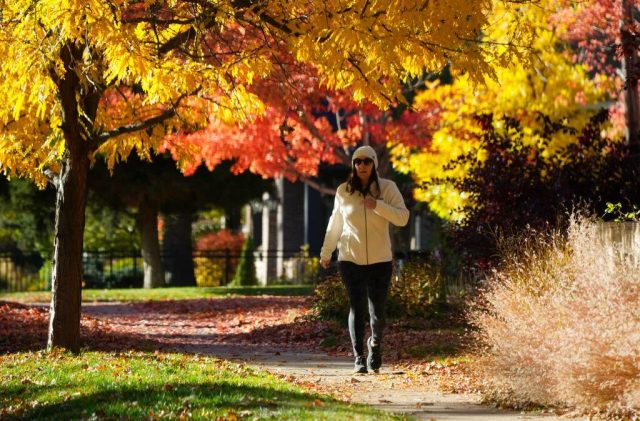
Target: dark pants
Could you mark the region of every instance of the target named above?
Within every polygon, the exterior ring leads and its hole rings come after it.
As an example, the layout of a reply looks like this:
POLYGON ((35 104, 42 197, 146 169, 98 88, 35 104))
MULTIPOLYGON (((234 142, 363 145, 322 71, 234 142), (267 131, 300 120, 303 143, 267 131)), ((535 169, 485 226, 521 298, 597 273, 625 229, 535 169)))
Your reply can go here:
POLYGON ((367 265, 358 265, 352 262, 340 261, 339 266, 339 271, 348 293, 350 305, 350 309, 348 321, 351 340, 355 357, 364 356, 364 348, 365 318, 368 304, 371 331, 374 342, 381 343, 385 319, 385 304, 392 273, 392 262, 386 262, 367 265))

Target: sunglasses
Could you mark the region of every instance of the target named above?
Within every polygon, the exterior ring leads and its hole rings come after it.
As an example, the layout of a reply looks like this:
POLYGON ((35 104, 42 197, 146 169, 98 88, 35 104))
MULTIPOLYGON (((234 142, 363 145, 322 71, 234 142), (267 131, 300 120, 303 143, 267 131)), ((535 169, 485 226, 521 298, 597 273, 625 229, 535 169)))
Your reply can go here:
POLYGON ((373 164, 373 160, 369 158, 359 159, 361 158, 357 158, 353 160, 353 164, 357 166, 358 165, 363 164, 368 166, 369 165, 373 164))

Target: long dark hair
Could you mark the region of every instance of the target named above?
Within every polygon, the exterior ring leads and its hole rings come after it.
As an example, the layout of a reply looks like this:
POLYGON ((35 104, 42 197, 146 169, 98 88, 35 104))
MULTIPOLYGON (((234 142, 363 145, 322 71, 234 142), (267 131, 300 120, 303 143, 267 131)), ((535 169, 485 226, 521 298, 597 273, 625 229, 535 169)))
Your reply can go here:
POLYGON ((374 163, 371 173, 368 186, 365 188, 362 183, 361 179, 357 175, 356 167, 352 164, 352 170, 346 182, 346 191, 351 194, 355 193, 356 191, 362 193, 362 195, 366 197, 369 194, 375 198, 378 198, 380 195, 380 187, 377 172, 374 163), (376 189, 371 189, 375 182, 376 189))

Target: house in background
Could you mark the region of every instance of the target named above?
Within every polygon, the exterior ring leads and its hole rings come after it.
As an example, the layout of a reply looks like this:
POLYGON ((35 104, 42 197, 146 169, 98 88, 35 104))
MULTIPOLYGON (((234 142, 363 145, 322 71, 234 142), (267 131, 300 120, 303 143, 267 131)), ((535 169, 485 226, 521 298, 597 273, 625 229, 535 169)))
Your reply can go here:
POLYGON ((333 197, 322 194, 303 182, 291 182, 281 177, 275 180, 275 190, 274 194, 264 193, 262 201, 246 207, 244 232, 253 236, 256 247, 256 267, 258 279, 264 285, 270 280, 296 277, 295 269, 288 266, 297 263, 297 257, 301 256, 303 246, 307 244, 309 256, 319 255, 326 227, 333 205, 333 197))
MULTIPOLYGON (((291 182, 281 177, 275 180, 274 194, 265 193, 261 201, 255 202, 245 208, 245 223, 243 229, 245 235, 252 235, 256 249, 256 269, 259 282, 264 285, 275 279, 300 280, 300 270, 302 247, 307 245, 309 256, 318 256, 322 245, 327 224, 333 208, 334 196, 322 194, 305 182, 291 182)), ((394 250, 402 255, 414 250, 432 250, 437 247, 434 222, 427 212, 411 209, 409 224, 402 229, 394 229, 392 240, 395 245, 394 250)), ((327 185, 337 186, 346 176, 343 169, 329 168, 322 172, 327 185)))

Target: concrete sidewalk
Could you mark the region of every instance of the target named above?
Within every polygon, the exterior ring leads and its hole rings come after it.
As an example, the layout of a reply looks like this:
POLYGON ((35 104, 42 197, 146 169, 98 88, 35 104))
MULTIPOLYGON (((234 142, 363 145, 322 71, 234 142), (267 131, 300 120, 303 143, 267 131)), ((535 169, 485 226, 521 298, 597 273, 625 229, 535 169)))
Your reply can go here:
MULTIPOLYGON (((390 366, 384 366, 379 374, 352 375, 353 360, 346 356, 331 356, 318 352, 297 351, 290 348, 279 348, 271 344, 261 343, 223 343, 224 337, 217 329, 217 324, 209 318, 190 319, 182 313, 176 313, 173 304, 161 305, 110 303, 83 304, 83 311, 95 317, 109 322, 112 327, 124 326, 127 332, 139 334, 142 338, 151 338, 161 343, 163 350, 194 353, 244 362, 261 367, 294 383, 300 383, 320 392, 330 393, 346 401, 370 405, 383 410, 410 415, 420 420, 461 421, 571 420, 571 418, 552 415, 528 414, 499 410, 479 403, 480 397, 472 394, 451 394, 439 393, 435 384, 429 384, 429 376, 418 379, 423 381, 412 381, 410 376, 420 376, 421 374, 399 371, 390 366)), ((581 421, 587 418, 572 418, 581 421)))
POLYGON ((243 362, 261 367, 272 373, 286 376, 293 379, 317 384, 326 390, 331 390, 334 394, 352 402, 366 404, 387 411, 409 415, 419 420, 450 421, 507 421, 534 420, 549 421, 586 420, 586 418, 575 418, 561 417, 551 414, 533 414, 502 410, 479 404, 480 396, 471 394, 449 394, 441 393, 421 387, 404 384, 403 380, 406 373, 383 367, 379 374, 352 375, 353 362, 350 357, 337 356, 315 353, 270 350, 268 352, 258 347, 239 350, 237 346, 213 345, 190 351, 243 362))

